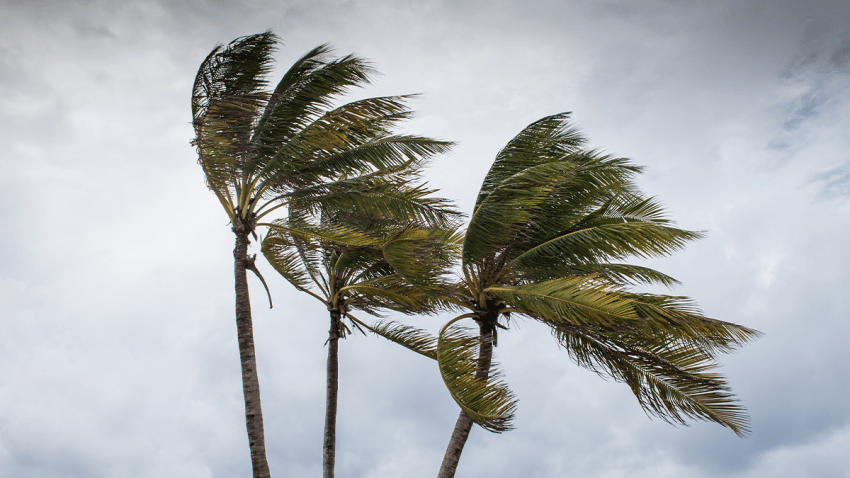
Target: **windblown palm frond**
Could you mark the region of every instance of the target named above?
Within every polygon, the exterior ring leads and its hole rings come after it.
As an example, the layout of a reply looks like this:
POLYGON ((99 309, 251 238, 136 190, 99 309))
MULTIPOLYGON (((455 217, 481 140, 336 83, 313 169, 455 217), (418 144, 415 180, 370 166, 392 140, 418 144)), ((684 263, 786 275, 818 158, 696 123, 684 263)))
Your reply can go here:
POLYGON ((513 139, 498 153, 494 162, 484 180, 474 207, 475 212, 480 205, 502 182, 527 168, 549 162, 562 161, 563 157, 577 150, 586 141, 569 122, 570 113, 563 113, 543 118, 529 125, 513 139))
POLYGON ((702 233, 683 230, 670 226, 666 220, 653 217, 646 212, 654 212, 658 206, 649 199, 641 200, 631 198, 624 204, 615 205, 612 200, 557 236, 528 248, 514 259, 518 269, 534 269, 538 264, 545 266, 554 262, 573 264, 591 264, 634 257, 644 258, 665 256, 684 247, 687 242, 701 238, 702 233))
POLYGON ((523 239, 538 208, 540 208, 552 190, 569 176, 576 165, 566 162, 550 162, 529 167, 518 172, 499 183, 478 205, 470 219, 463 247, 463 263, 467 264, 479 262, 497 253, 510 245, 523 239))
POLYGON ((628 384, 644 410, 662 419, 687 425, 685 417, 705 419, 726 426, 741 437, 749 433, 749 422, 745 410, 734 397, 722 376, 711 372, 716 366, 711 357, 700 348, 668 341, 663 335, 646 336, 626 335, 618 336, 608 333, 566 327, 555 330, 556 336, 575 362, 579 365, 628 384))
POLYGON ((549 321, 561 321, 579 325, 588 324, 611 327, 638 319, 630 299, 622 297, 617 290, 597 281, 592 277, 570 277, 535 283, 515 286, 492 286, 485 289, 483 293, 499 298, 514 311, 534 317, 541 317, 549 321))
POLYGON ((645 336, 664 335, 680 343, 698 347, 705 353, 712 357, 716 357, 722 353, 729 353, 761 336, 760 332, 740 325, 703 316, 692 300, 686 297, 640 293, 630 293, 626 296, 632 299, 635 312, 641 319, 643 330, 638 330, 637 335, 645 336))
POLYGON ((442 328, 439 335, 437 347, 437 360, 442 378, 452 397, 464 412, 477 424, 488 431, 499 433, 512 429, 513 416, 516 406, 516 400, 508 387, 502 380, 502 375, 496 364, 488 358, 483 364, 479 352, 485 339, 471 333, 469 328, 457 325, 452 321, 442 328))
POLYGON ((376 334, 419 354, 437 361, 437 354, 436 339, 423 330, 393 321, 380 321, 372 325, 369 325, 357 319, 353 319, 359 325, 376 334))

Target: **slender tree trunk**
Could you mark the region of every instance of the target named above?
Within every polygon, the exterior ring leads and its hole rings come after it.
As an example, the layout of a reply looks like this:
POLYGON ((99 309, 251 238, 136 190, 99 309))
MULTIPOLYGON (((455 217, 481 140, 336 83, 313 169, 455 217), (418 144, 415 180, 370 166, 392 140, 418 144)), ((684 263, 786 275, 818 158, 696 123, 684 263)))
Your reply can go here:
MULTIPOLYGON (((438 474, 438 478, 453 478, 464 446, 474 422, 461 410, 458 418, 438 474)), ((481 343, 479 352, 477 377, 483 380, 488 380, 489 372, 492 359, 494 330, 494 326, 487 321, 483 321, 480 325, 480 335, 481 343)))
POLYGON ((337 403, 338 397, 338 347, 340 332, 341 313, 335 310, 330 312, 330 326, 328 344, 327 379, 326 412, 324 433, 323 456, 323 478, 334 478, 336 430, 337 403))
POLYGON ((246 265, 247 261, 248 232, 234 231, 236 235, 236 245, 234 251, 236 306, 236 316, 239 350, 240 354, 247 429, 251 454, 253 474, 253 478, 271 478, 265 450, 263 420, 260 397, 260 391, 257 370, 250 302, 247 281, 246 265))

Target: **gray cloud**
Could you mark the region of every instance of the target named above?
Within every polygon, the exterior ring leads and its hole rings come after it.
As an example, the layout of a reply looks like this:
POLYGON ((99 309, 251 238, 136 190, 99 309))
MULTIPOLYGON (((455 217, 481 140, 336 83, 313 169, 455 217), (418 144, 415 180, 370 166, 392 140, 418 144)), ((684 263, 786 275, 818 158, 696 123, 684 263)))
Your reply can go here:
MULTIPOLYGON (((215 44, 272 27, 283 39, 276 76, 309 47, 331 40, 341 54, 354 51, 374 61, 384 75, 353 96, 422 92, 410 130, 460 142, 452 154, 430 167, 429 180, 468 211, 494 153, 523 126, 544 115, 570 109, 592 144, 649 166, 641 187, 660 197, 683 227, 709 230, 709 237, 678 255, 652 263, 684 282, 675 292, 694 297, 709 315, 764 330, 765 338, 724 359, 722 369, 752 415, 754 435, 744 441, 714 425, 675 427, 645 417, 627 388, 576 368, 543 329, 525 321, 501 339, 497 354, 520 401, 516 430, 497 436, 475 429, 465 450, 458 476, 714 477, 846 476, 850 410, 847 404, 844 290, 848 280, 847 217, 849 7, 829 2, 469 2, 422 1, 408 6, 383 1, 203 2, 5 2, 0 44, 0 219, 5 226, 0 245, 0 469, 11 476, 244 477, 249 471, 232 312, 231 241, 225 218, 206 189, 189 141, 189 90, 198 64, 215 44)), ((435 475, 457 411, 432 364, 383 340, 357 336, 342 343, 338 473, 368 478, 435 475)), ((324 392, 324 311, 268 272, 277 308, 265 310, 258 283, 254 283, 258 353, 271 467, 276 477, 319 474, 324 392)), ((407 318, 435 330, 445 318, 407 318)))

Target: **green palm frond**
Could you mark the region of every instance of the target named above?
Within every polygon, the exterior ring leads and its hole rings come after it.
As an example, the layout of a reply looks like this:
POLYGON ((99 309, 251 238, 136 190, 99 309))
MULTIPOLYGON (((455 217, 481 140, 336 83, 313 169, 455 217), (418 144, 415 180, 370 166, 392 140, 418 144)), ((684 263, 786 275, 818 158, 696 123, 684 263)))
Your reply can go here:
POLYGON ((540 317, 550 322, 564 322, 576 325, 589 324, 604 327, 620 327, 625 323, 639 319, 633 308, 632 300, 621 295, 618 290, 592 277, 567 277, 553 280, 515 286, 492 286, 485 289, 485 293, 504 301, 505 305, 519 312, 535 318, 540 317))
POLYGON ((568 162, 550 162, 529 167, 501 181, 476 208, 469 222, 463 248, 463 264, 475 263, 495 254, 513 243, 521 241, 531 226, 530 220, 552 190, 572 173, 576 165, 568 162))
POLYGON ((245 154, 252 124, 267 99, 262 93, 223 97, 205 108, 207 113, 194 121, 196 135, 192 143, 197 147, 199 162, 204 171, 208 187, 221 196, 230 197, 230 189, 236 187, 237 176, 246 158, 245 154))
POLYGON ((307 208, 310 213, 317 214, 322 212, 330 216, 341 214, 351 217, 360 217, 372 222, 377 222, 392 226, 412 222, 440 228, 452 227, 460 215, 448 200, 431 196, 434 191, 420 185, 411 185, 404 179, 400 179, 394 174, 387 175, 376 173, 361 177, 345 179, 308 188, 303 188, 286 199, 292 203, 307 208))
POLYGON ((444 275, 450 266, 458 247, 459 237, 455 229, 426 228, 413 225, 409 225, 397 231, 383 246, 383 255, 386 261, 408 282, 420 289, 430 291, 437 291, 445 282, 444 275))
POLYGON ((200 119, 206 115, 210 106, 225 97, 254 94, 264 91, 268 83, 266 77, 272 68, 272 55, 279 41, 278 37, 269 31, 259 34, 240 37, 226 45, 217 45, 202 63, 194 80, 192 99, 192 110, 194 119, 200 119))
POLYGON ((539 265, 550 264, 554 261, 571 264, 596 263, 633 257, 647 258, 665 256, 683 248, 687 242, 703 237, 703 233, 683 230, 674 227, 664 218, 660 206, 651 199, 642 199, 631 196, 626 200, 619 201, 611 200, 564 232, 529 248, 513 259, 519 269, 533 269, 539 265))
POLYGON ((427 314, 432 313, 433 309, 429 303, 426 296, 421 290, 406 283, 400 278, 387 276, 378 280, 374 279, 370 281, 348 285, 340 289, 340 294, 352 295, 344 301, 347 308, 366 311, 378 317, 382 316, 381 309, 395 311, 407 314, 427 314))
POLYGON ((683 344, 699 347, 706 354, 715 357, 721 353, 728 353, 761 336, 760 332, 740 325, 703 316, 693 301, 686 297, 638 293, 630 293, 625 295, 632 299, 636 314, 641 318, 642 330, 639 331, 640 335, 648 335, 659 333, 673 338, 683 344))
POLYGON ((383 243, 380 239, 361 230, 342 224, 311 224, 291 216, 289 218, 279 219, 270 224, 269 237, 275 237, 278 242, 285 241, 291 246, 295 246, 295 239, 301 239, 300 247, 313 248, 320 248, 322 243, 333 244, 357 249, 380 248, 383 243))
POLYGON ((479 361, 479 353, 482 343, 479 337, 470 333, 470 329, 462 326, 456 325, 452 321, 442 328, 438 336, 437 351, 437 360, 442 378, 451 396, 472 421, 488 431, 499 433, 513 429, 512 422, 516 404, 513 394, 501 378, 501 373, 496 364, 492 363, 482 371, 479 361))
POLYGON ((698 348, 669 341, 662 335, 658 334, 647 337, 637 335, 615 336, 586 329, 568 327, 557 331, 556 335, 573 360, 579 365, 628 384, 644 410, 648 413, 669 422, 675 422, 687 425, 685 418, 698 418, 714 422, 727 427, 740 436, 749 434, 749 421, 745 409, 739 405, 722 376, 711 372, 716 366, 711 357, 698 348))
POLYGON ((409 118, 412 114, 403 101, 408 97, 396 96, 364 99, 344 105, 323 115, 297 132, 266 159, 260 156, 267 171, 292 171, 303 177, 328 176, 365 171, 369 168, 385 169, 404 162, 412 156, 418 160, 445 150, 450 144, 419 137, 392 136, 391 128, 401 120, 409 118))
POLYGON ((300 290, 307 290, 310 286, 310 276, 304 267, 301 255, 286 241, 280 239, 280 236, 270 234, 263 240, 262 247, 263 255, 276 271, 295 287, 300 290))
POLYGON ((332 245, 328 245, 323 248, 328 254, 329 260, 327 265, 328 273, 340 277, 349 278, 354 271, 361 270, 368 267, 373 263, 383 261, 380 253, 380 249, 366 249, 360 250, 352 248, 339 247, 332 245))
POLYGON ((548 263, 537 263, 533 267, 523 268, 520 272, 524 282, 535 282, 570 276, 588 276, 592 275, 600 279, 620 287, 643 284, 658 284, 670 287, 680 284, 678 280, 656 270, 646 267, 623 263, 589 263, 577 264, 552 261, 548 263))
POLYGON ((564 160, 575 165, 572 174, 554 188, 546 199, 544 205, 537 209, 532 221, 533 227, 528 235, 528 244, 532 246, 545 241, 574 226, 579 222, 603 214, 604 210, 598 209, 626 197, 641 196, 634 180, 636 175, 642 171, 641 167, 634 165, 626 158, 615 157, 594 150, 586 151, 582 150, 566 155, 564 160))
POLYGON ((353 87, 368 83, 375 70, 369 63, 351 54, 331 61, 330 56, 333 50, 325 43, 315 48, 296 61, 284 75, 272 94, 269 106, 258 123, 254 140, 258 154, 268 158, 296 134, 317 118, 324 114, 336 98, 353 87))
POLYGON ((198 148, 199 161, 204 171, 208 187, 214 192, 232 220, 234 210, 241 191, 235 191, 236 199, 232 194, 232 189, 236 186, 237 174, 248 159, 246 155, 253 125, 267 104, 268 96, 263 90, 268 85, 266 75, 271 71, 272 55, 279 39, 269 31, 261 34, 240 37, 226 46, 218 45, 201 64, 193 84, 192 107, 195 137, 192 143, 198 148))
POLYGON ((564 156, 570 154, 584 144, 585 140, 569 122, 570 112, 545 117, 535 122, 525 128, 500 151, 485 178, 473 209, 477 211, 482 202, 505 180, 530 167, 548 162, 561 161, 564 156))
POLYGON ((379 321, 371 326, 350 316, 348 317, 361 326, 376 334, 419 354, 437 361, 437 349, 436 344, 437 340, 432 336, 423 330, 393 321, 379 321))

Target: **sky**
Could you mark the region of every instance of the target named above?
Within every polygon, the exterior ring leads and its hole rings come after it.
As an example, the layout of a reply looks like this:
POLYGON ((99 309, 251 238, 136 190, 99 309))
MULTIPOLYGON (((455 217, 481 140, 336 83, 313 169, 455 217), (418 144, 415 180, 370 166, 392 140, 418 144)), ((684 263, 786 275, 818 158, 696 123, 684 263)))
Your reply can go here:
MULTIPOLYGON (((458 477, 711 478, 850 477, 850 361, 847 304, 850 267, 850 3, 839 1, 421 1, 23 1, 0 2, 0 458, 0 477, 240 478, 250 474, 233 307, 232 236, 224 211, 206 187, 191 141, 190 89, 199 64, 216 44, 271 29, 283 39, 272 81, 311 47, 330 41, 340 55, 353 52, 370 60, 383 75, 344 99, 420 92, 405 131, 458 142, 450 154, 435 159, 425 174, 430 184, 468 213, 495 153, 523 127, 546 115, 568 111, 591 145, 647 167, 638 182, 645 193, 659 198, 679 225, 708 235, 675 255, 648 263, 683 282, 672 293, 691 296, 708 316, 759 329, 765 336, 721 360, 725 376, 751 416, 753 435, 743 439, 714 423, 673 426, 646 416, 626 386, 576 367, 543 326, 526 321, 501 336, 495 355, 519 401, 514 430, 498 435, 474 428, 458 467, 458 477)), ((433 363, 380 338, 353 336, 341 343, 337 475, 370 478, 435 476, 458 412, 433 363)), ((269 311, 258 280, 249 279, 270 468, 276 478, 320 475, 328 312, 260 263, 277 306, 269 311)), ((409 323, 434 331, 450 317, 401 317, 409 323)))

